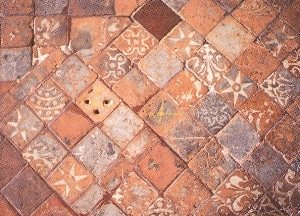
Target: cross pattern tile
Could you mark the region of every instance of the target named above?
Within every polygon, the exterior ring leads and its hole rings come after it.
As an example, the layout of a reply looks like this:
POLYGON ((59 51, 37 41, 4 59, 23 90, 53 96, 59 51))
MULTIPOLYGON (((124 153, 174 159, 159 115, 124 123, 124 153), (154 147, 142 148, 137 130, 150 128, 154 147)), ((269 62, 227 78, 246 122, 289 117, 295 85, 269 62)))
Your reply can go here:
POLYGON ((241 215, 245 216, 264 215, 277 216, 298 215, 300 211, 300 37, 300 0, 125 0, 0 0, 0 215, 27 216, 54 215, 61 216, 148 216, 159 215, 178 216, 241 215))

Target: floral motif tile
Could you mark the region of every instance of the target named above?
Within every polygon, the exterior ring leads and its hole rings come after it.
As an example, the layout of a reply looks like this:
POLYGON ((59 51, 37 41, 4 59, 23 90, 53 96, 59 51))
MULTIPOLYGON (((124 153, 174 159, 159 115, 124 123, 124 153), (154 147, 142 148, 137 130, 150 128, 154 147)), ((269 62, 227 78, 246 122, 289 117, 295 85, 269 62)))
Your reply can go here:
POLYGON ((156 46, 150 53, 139 62, 139 67, 143 73, 145 73, 151 81, 153 81, 157 86, 161 88, 162 87, 174 76, 181 70, 183 66, 181 61, 172 54, 171 53, 166 47, 160 44, 160 45, 156 46))
POLYGON ((220 80, 224 73, 225 74, 230 68, 231 64, 229 60, 225 57, 211 45, 210 44, 206 44, 200 48, 195 56, 186 61, 186 68, 190 70, 192 72, 199 78, 204 81, 207 85, 211 86, 212 85, 219 80, 220 80))
POLYGON ((48 176, 47 181, 50 186, 69 204, 72 204, 78 197, 82 195, 85 190, 92 184, 94 178, 85 168, 85 167, 75 160, 72 156, 68 156, 68 157, 64 159, 60 165, 54 169, 54 171, 48 176))
POLYGON ((64 12, 68 5, 68 0, 36 0, 36 8, 35 13, 39 15, 44 15, 42 16, 49 15, 60 14, 64 12))
POLYGON ((154 203, 141 215, 144 216, 151 216, 155 215, 172 216, 179 216, 178 212, 174 204, 167 199, 162 197, 158 197, 154 203))
POLYGON ((125 179, 124 181, 118 188, 112 196, 113 201, 125 212, 128 214, 135 215, 141 215, 155 200, 157 196, 157 192, 144 181, 133 172, 131 172, 125 179))
POLYGON ((290 54, 282 63, 285 68, 294 75, 299 78, 300 78, 300 48, 299 48, 290 53, 290 54))
POLYGON ((70 0, 69 7, 69 14, 73 16, 82 16, 86 15, 90 16, 93 15, 109 15, 114 14, 114 2, 111 0, 100 1, 86 0, 70 0))
POLYGON ((236 214, 244 215, 254 204, 262 195, 263 191, 261 187, 254 178, 247 173, 237 168, 217 189, 215 193, 224 203, 227 206, 236 214))
MULTIPOLYGON (((285 20, 288 23, 300 33, 300 27, 298 22, 297 21, 299 18, 300 2, 299 0, 295 0, 292 4, 290 4, 288 8, 281 14, 281 18, 285 20)), ((290 3, 290 1, 286 2, 289 3, 290 3)))
POLYGON ((292 170, 299 174, 300 176, 300 153, 299 153, 295 160, 291 163, 291 170, 292 170))
POLYGON ((104 216, 108 216, 112 215, 117 216, 126 216, 125 213, 122 212, 117 206, 112 203, 107 203, 109 204, 105 204, 100 207, 102 208, 98 208, 90 215, 93 216, 100 216, 98 215, 104 216))
POLYGON ((299 95, 296 99, 286 110, 289 114, 291 116, 299 123, 297 124, 300 124, 300 120, 299 115, 300 117, 300 99, 299 95))
POLYGON ((230 173, 234 171, 237 166, 237 164, 235 161, 228 153, 218 142, 217 140, 213 139, 207 143, 203 149, 190 161, 189 166, 196 175, 204 182, 205 182, 210 189, 215 190, 227 177, 230 173))

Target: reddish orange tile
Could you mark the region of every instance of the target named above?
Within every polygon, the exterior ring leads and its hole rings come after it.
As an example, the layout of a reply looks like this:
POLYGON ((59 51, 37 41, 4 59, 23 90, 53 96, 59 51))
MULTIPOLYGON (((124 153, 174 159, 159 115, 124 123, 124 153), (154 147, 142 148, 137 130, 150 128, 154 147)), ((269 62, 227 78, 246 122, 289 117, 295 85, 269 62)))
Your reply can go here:
POLYGON ((163 215, 166 215, 179 216, 178 210, 177 209, 175 205, 169 200, 165 198, 159 197, 158 197, 154 203, 144 212, 143 216, 163 215))
POLYGON ((300 26, 298 21, 300 17, 299 11, 300 9, 300 0, 296 0, 281 14, 281 18, 285 20, 288 23, 300 33, 300 26))
POLYGON ((271 5, 277 12, 282 12, 286 10, 291 4, 294 0, 266 0, 267 4, 268 2, 270 6, 271 5))
POLYGON ((116 15, 130 16, 136 9, 138 6, 137 1, 135 0, 130 0, 123 2, 125 1, 119 0, 115 0, 114 3, 114 7, 116 15))
POLYGON ((0 196, 0 214, 2 215, 13 216, 17 216, 18 214, 12 206, 10 206, 8 202, 7 202, 3 196, 0 196))
POLYGON ((15 84, 15 82, 13 81, 0 81, 0 95, 1 97, 12 88, 15 84))
POLYGON ((34 11, 34 1, 32 0, 19 0, 14 2, 12 1, 4 1, 0 3, 1 4, 3 4, 3 11, 5 15, 32 15, 34 11))
POLYGON ((1 120, 17 105, 17 101, 14 98, 10 93, 7 93, 2 96, 4 97, 0 97, 0 120, 1 120))

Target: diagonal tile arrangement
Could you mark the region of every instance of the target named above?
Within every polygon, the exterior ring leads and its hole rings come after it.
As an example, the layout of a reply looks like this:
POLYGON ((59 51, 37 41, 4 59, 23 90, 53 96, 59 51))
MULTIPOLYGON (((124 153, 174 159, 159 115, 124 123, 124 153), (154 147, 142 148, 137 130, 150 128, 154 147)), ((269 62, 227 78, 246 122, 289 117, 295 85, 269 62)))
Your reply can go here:
POLYGON ((270 215, 300 215, 300 0, 79 0, 3 0, 0 4, 0 216, 73 216, 85 215, 94 216, 151 216, 155 215, 184 216, 233 215, 247 216, 270 215))

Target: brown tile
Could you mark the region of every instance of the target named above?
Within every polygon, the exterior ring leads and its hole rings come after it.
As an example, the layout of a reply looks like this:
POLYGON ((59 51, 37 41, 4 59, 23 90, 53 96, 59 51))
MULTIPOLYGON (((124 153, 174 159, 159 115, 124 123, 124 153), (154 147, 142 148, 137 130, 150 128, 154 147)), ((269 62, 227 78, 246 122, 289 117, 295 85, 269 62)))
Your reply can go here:
POLYGON ((69 10, 69 14, 73 16, 80 16, 103 15, 109 15, 114 14, 114 1, 112 0, 99 1, 89 0, 70 0, 69 10))
POLYGON ((181 16, 192 26, 202 35, 204 36, 211 31, 216 24, 222 19, 225 13, 225 11, 211 0, 205 0, 207 1, 199 0, 190 0, 180 11, 181 16), (197 10, 194 9, 197 8, 197 10))
POLYGON ((288 8, 294 0, 266 0, 266 2, 270 5, 278 12, 282 12, 288 8))
POLYGON ((216 2, 218 4, 224 9, 228 12, 230 12, 236 8, 243 0, 214 0, 214 2, 216 2))
POLYGON ((300 26, 298 21, 300 17, 300 12, 299 14, 300 8, 300 0, 296 0, 281 14, 281 18, 285 20, 288 23, 295 29, 300 33, 300 26))
POLYGON ((152 0, 143 5, 133 16, 134 19, 138 22, 148 31, 159 40, 160 40, 176 25, 181 21, 181 18, 175 13, 165 4, 162 1, 158 0, 152 0))
POLYGON ((247 27, 254 35, 258 35, 276 16, 277 12, 273 10, 271 6, 270 6, 262 0, 245 0, 237 9, 233 11, 232 15, 239 21, 247 27))
POLYGON ((175 180, 167 190, 165 193, 165 196, 175 203, 177 206, 180 212, 184 215, 188 215, 201 206, 211 197, 211 192, 188 170, 186 170, 175 180))
POLYGON ((73 104, 70 104, 66 109, 50 126, 51 128, 68 147, 71 148, 93 127, 92 123, 84 114, 78 107, 73 104))
POLYGON ((290 72, 297 77, 300 78, 300 48, 297 49, 290 53, 290 55, 282 62, 284 67, 290 72))
POLYGON ((180 216, 176 207, 171 201, 166 198, 158 197, 154 203, 146 210, 142 216, 148 216, 159 215, 176 216, 180 216))
POLYGON ((12 216, 16 216, 18 215, 14 208, 10 206, 8 202, 7 202, 3 196, 0 196, 0 214, 3 215, 12 216))
POLYGON ((3 11, 5 15, 10 15, 8 16, 15 15, 32 15, 34 11, 34 1, 32 0, 19 0, 14 2, 12 1, 4 1, 0 3, 1 4, 3 4, 3 11))
POLYGON ((10 93, 7 93, 2 96, 4 97, 0 97, 0 120, 2 120, 9 112, 13 110, 13 108, 17 105, 17 101, 14 98, 10 93))
POLYGON ((299 95, 296 99, 286 110, 289 114, 291 116, 298 122, 299 125, 300 123, 300 98, 299 95))
MULTIPOLYGON (((0 81, 0 97, 4 97, 2 96, 7 92, 14 86, 16 82, 14 81, 0 81)), ((1 67, 0 70, 2 70, 1 67)))
POLYGON ((37 15, 41 15, 45 16, 46 15, 51 15, 65 13, 66 10, 68 5, 68 0, 35 0, 36 7, 35 12, 37 15))
POLYGON ((268 50, 256 44, 252 44, 244 51, 242 55, 239 56, 235 63, 240 70, 242 74, 247 75, 253 80, 258 83, 262 83, 267 76, 276 69, 280 62, 272 56, 272 53, 268 50))
POLYGON ((16 209, 23 215, 28 215, 37 207, 42 203, 51 195, 51 191, 48 187, 31 168, 27 167, 21 171, 3 190, 3 194, 16 209))
POLYGON ((299 174, 300 176, 300 153, 299 153, 295 160, 291 163, 291 170, 292 170, 299 174))

